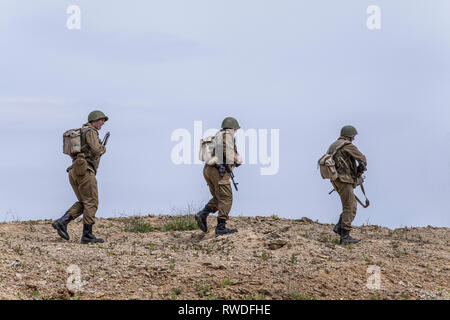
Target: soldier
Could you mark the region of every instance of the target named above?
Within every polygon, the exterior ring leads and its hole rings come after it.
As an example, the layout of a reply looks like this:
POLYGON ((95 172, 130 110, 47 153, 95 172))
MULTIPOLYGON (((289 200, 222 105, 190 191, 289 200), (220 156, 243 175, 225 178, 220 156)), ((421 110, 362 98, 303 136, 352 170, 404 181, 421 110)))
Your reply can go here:
POLYGON ((63 239, 69 240, 69 235, 67 232, 67 226, 69 222, 83 214, 83 232, 81 240, 82 244, 93 243, 104 243, 103 239, 95 237, 92 233, 92 227, 95 222, 95 217, 98 207, 98 191, 96 175, 101 155, 105 153, 106 149, 100 142, 98 130, 100 130, 105 122, 108 121, 108 117, 101 111, 92 111, 88 117, 88 123, 84 124, 81 130, 81 152, 76 156, 72 157, 73 163, 67 170, 70 183, 78 200, 61 218, 53 222, 52 225, 63 239))
POLYGON ((218 236, 237 232, 237 229, 227 229, 226 222, 229 218, 229 213, 231 209, 233 199, 229 173, 233 167, 237 167, 241 165, 242 161, 240 156, 237 151, 234 135, 240 127, 237 120, 229 116, 223 120, 221 127, 223 128, 216 134, 214 153, 216 161, 210 162, 206 164, 203 170, 203 175, 209 187, 211 193, 213 197, 202 210, 195 215, 195 218, 199 227, 202 231, 207 232, 207 218, 209 214, 219 211, 218 215, 217 224, 214 235, 218 236))
POLYGON ((334 232, 340 235, 340 243, 348 244, 351 243, 357 243, 361 240, 350 237, 351 224, 356 215, 357 207, 357 201, 353 190, 356 186, 356 181, 366 169, 367 163, 366 157, 360 152, 356 146, 351 143, 355 138, 358 133, 353 126, 343 126, 339 139, 330 146, 327 152, 330 155, 346 141, 350 142, 339 148, 334 157, 335 164, 338 175, 338 179, 330 182, 338 193, 341 199, 343 209, 338 222, 333 229, 334 232), (355 164, 358 160, 358 166, 355 164))

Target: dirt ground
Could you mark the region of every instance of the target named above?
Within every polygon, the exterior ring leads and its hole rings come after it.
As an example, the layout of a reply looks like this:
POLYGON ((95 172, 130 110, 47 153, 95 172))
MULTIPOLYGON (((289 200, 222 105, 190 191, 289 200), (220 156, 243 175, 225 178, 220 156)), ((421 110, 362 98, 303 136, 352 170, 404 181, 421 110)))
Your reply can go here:
POLYGON ((360 243, 346 246, 338 244, 338 236, 332 232, 332 225, 318 223, 306 218, 294 220, 271 217, 232 217, 227 226, 237 228, 239 233, 218 237, 214 236, 215 217, 208 218, 209 233, 204 233, 193 227, 192 216, 149 215, 142 217, 99 219, 94 227, 94 234, 105 239, 105 243, 85 245, 80 244, 82 221, 73 221, 69 226, 70 241, 60 239, 48 220, 5 223, 0 223, 0 299, 260 299, 450 299, 450 234, 448 228, 405 228, 392 230, 374 225, 356 227, 351 234, 361 239, 360 243))

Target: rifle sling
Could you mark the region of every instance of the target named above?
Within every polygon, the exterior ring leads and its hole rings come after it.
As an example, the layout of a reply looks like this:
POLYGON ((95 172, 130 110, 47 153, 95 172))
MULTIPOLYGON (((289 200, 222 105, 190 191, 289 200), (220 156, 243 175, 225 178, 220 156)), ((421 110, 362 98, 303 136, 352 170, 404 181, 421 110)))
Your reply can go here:
POLYGON ((370 204, 370 203, 365 193, 365 189, 364 188, 363 183, 361 183, 360 186, 363 194, 365 198, 365 205, 363 204, 359 198, 355 195, 355 197, 356 199, 363 208, 367 208, 370 204))

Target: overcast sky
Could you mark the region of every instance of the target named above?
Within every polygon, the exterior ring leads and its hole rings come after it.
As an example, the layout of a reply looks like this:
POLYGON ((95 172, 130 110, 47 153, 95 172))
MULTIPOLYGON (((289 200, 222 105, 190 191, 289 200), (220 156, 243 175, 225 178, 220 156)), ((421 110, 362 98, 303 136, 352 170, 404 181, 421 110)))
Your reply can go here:
POLYGON ((368 158, 366 190, 372 205, 367 209, 359 208, 354 224, 371 223, 390 227, 411 226, 449 226, 450 164, 450 108, 450 1, 384 1, 293 1, 221 0, 119 1, 87 0, 33 1, 1 0, 0 5, 0 134, 1 147, 0 220, 23 219, 56 219, 76 201, 65 170, 71 159, 62 153, 62 133, 68 129, 81 127, 91 110, 102 109, 110 118, 100 133, 111 132, 107 153, 102 159, 98 174, 100 205, 97 216, 104 217, 156 213, 183 213, 188 206, 201 207, 210 199, 209 191, 203 179, 201 164, 173 164, 170 154, 178 142, 170 140, 174 131, 183 128, 192 133, 192 147, 199 142, 194 140, 194 121, 203 121, 203 129, 218 128, 225 116, 237 117, 243 129, 279 130, 279 169, 276 175, 260 175, 261 163, 243 165, 234 172, 240 188, 235 194, 231 216, 277 215, 289 218, 307 217, 327 223, 335 223, 342 209, 338 194, 328 195, 331 185, 320 177, 316 162, 337 137, 342 126, 352 123, 359 131, 355 144, 368 158), (374 4, 381 8, 381 30, 368 30, 366 7, 374 4), (69 30, 66 25, 68 6, 77 4, 81 10, 81 30, 69 30))

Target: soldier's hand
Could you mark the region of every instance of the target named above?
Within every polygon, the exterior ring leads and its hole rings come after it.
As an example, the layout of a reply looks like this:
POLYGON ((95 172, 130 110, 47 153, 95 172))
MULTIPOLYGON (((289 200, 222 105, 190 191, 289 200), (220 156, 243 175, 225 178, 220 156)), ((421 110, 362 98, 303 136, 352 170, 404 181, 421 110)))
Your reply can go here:
POLYGON ((226 169, 224 165, 219 165, 218 171, 219 169, 219 174, 222 178, 223 177, 226 171, 226 169))
POLYGON ((357 169, 359 170, 357 171, 361 173, 367 170, 367 168, 364 162, 360 162, 357 169))

